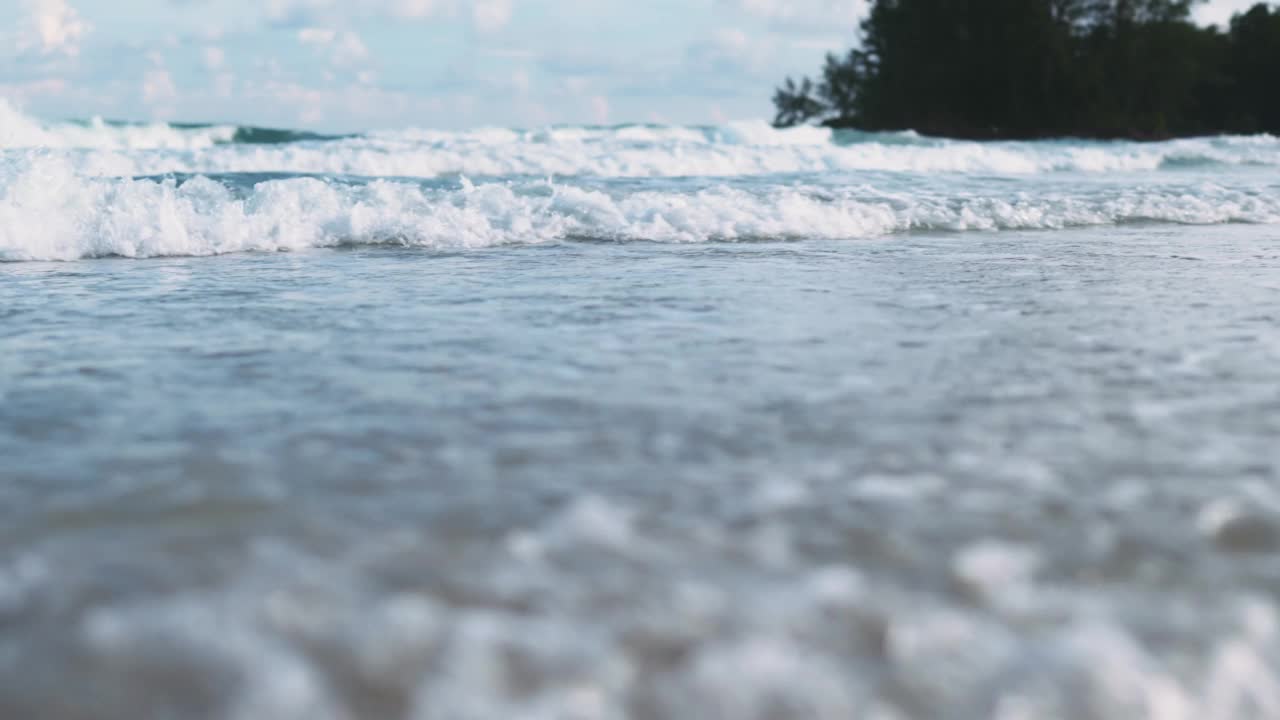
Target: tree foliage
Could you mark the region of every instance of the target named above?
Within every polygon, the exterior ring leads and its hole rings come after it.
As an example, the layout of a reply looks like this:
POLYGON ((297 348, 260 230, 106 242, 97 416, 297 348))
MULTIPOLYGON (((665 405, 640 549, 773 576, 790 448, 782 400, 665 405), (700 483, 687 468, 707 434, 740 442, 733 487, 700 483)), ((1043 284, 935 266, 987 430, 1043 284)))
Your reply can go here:
POLYGON ((1280 10, 1261 4, 1234 18, 1227 32, 1193 25, 1188 16, 1196 0, 875 0, 862 26, 862 45, 843 56, 828 55, 819 80, 788 81, 775 95, 778 126, 816 121, 871 130, 912 129, 931 134, 971 137, 1016 137, 1073 136, 1150 138, 1216 132, 1280 131, 1280 10))

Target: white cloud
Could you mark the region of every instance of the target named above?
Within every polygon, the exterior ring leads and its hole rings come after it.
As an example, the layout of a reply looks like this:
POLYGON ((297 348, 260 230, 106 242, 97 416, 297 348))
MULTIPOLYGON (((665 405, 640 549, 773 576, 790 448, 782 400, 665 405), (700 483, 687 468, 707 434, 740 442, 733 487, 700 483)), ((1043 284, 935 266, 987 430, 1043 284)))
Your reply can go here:
POLYGON ((592 116, 595 123, 603 125, 608 123, 610 115, 610 104, 607 98, 601 95, 590 97, 590 107, 592 116))
POLYGON ((866 13, 870 0, 720 0, 722 4, 726 4, 744 13, 766 20, 776 27, 790 30, 830 32, 832 28, 847 29, 852 33, 866 13))
POLYGON ((266 7, 266 19, 274 25, 291 27, 326 26, 340 26, 354 18, 376 16, 415 20, 462 17, 468 18, 479 32, 492 32, 507 26, 512 16, 512 0, 358 0, 268 0, 266 7))
POLYGON ((531 82, 528 70, 522 68, 516 70, 511 74, 510 83, 515 92, 521 95, 526 95, 530 92, 531 82))
POLYGON ((6 101, 16 101, 20 105, 29 98, 45 95, 60 95, 65 93, 69 87, 65 79, 58 78, 49 78, 18 83, 0 83, 0 111, 4 110, 6 101))
POLYGON ((235 77, 229 73, 221 73, 214 78, 214 92, 219 98, 227 99, 231 98, 234 92, 235 84, 235 77))
POLYGON ((436 0, 393 0, 390 7, 392 14, 406 18, 424 18, 433 15, 440 10, 441 3, 436 0))
POLYGON ((331 43, 337 38, 337 31, 325 28, 308 27, 300 29, 297 33, 298 41, 304 44, 318 45, 323 46, 331 43))
POLYGON ((226 59, 225 53, 220 47, 212 46, 204 48, 203 55, 204 65, 209 70, 213 71, 224 67, 226 59))
POLYGON ((156 67, 146 71, 143 76, 141 87, 141 95, 144 104, 151 108, 153 116, 159 117, 172 114, 172 107, 178 96, 177 88, 172 76, 168 70, 162 67, 156 67))
POLYGON ((481 32, 492 32, 500 29, 508 24, 511 18, 512 10, 511 0, 472 0, 472 15, 475 28, 481 32))
POLYGON ((341 64, 348 64, 364 60, 369 54, 367 47, 359 36, 351 32, 343 32, 333 45, 335 61, 341 64))
POLYGON ((548 33, 547 13, 568 8, 568 0, 116 0, 0 0, 0 7, 14 6, 21 17, 12 27, 0 26, 0 64, 8 39, 10 54, 23 37, 32 57, 16 57, 13 70, 0 84, 57 77, 66 89, 55 92, 52 84, 22 89, 34 113, 62 116, 176 117, 348 129, 403 124, 462 126, 470 124, 530 125, 545 122, 617 122, 659 115, 673 122, 704 122, 711 102, 718 103, 728 118, 767 114, 769 92, 782 75, 813 71, 822 49, 848 47, 853 28, 843 35, 826 14, 816 19, 829 0, 695 0, 677 24, 662 16, 668 5, 593 0, 587 17, 567 18, 548 33), (790 27, 806 23, 823 27, 801 32, 790 27), (407 51, 401 45, 417 36, 421 43, 407 51), (96 15, 109 5, 114 16, 96 15))
MULTIPOLYGON (((416 97, 402 92, 389 91, 357 83, 327 88, 319 88, 295 82, 270 80, 266 81, 245 81, 240 83, 239 96, 262 108, 266 114, 260 116, 263 122, 276 122, 291 125, 313 126, 339 121, 347 125, 368 127, 370 118, 378 117, 387 112, 415 117, 422 117, 437 114, 446 108, 440 99, 416 97)), ((450 110, 465 108, 468 99, 461 97, 450 103, 450 110)))
POLYGON ((367 59, 369 54, 367 47, 359 35, 349 31, 338 31, 327 28, 308 27, 300 29, 297 33, 297 38, 300 43, 324 49, 329 53, 330 62, 336 66, 348 66, 359 63, 367 59))
POLYGON ((742 57, 750 55, 750 42, 745 32, 735 28, 717 28, 712 34, 712 45, 719 51, 727 55, 742 57))
POLYGON ((566 93, 573 95, 581 95, 587 92, 591 83, 587 78, 579 76, 570 76, 562 79, 560 83, 566 93))
POLYGON ((685 56, 686 71, 712 77, 729 78, 735 81, 744 74, 751 75, 774 71, 772 59, 776 50, 774 40, 768 37, 750 37, 742 30, 730 27, 721 27, 714 30, 704 39, 689 46, 685 56))
POLYGON ((164 56, 158 51, 153 50, 144 56, 151 65, 143 74, 139 89, 139 93, 142 103, 149 111, 154 119, 164 119, 172 116, 179 97, 177 85, 165 62, 164 56))
POLYGON ((145 72, 142 85, 143 98, 146 103, 152 105, 170 101, 177 96, 176 86, 171 75, 167 69, 155 68, 145 72))
POLYGON ((19 37, 18 46, 19 52, 36 52, 46 55, 60 54, 71 57, 79 55, 81 41, 91 28, 65 0, 24 0, 28 14, 25 32, 19 37))

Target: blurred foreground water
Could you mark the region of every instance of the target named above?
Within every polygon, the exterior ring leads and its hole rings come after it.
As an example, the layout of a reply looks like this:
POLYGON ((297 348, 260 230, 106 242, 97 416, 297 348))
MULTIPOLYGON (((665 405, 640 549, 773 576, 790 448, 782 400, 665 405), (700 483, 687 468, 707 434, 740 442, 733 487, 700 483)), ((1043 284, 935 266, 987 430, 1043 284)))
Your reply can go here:
POLYGON ((877 718, 1193 720, 1280 717, 1280 232, 1266 225, 1130 226, 996 233, 919 233, 860 240, 677 244, 564 241, 486 249, 358 247, 216 257, 0 263, 0 717, 58 719, 877 718))

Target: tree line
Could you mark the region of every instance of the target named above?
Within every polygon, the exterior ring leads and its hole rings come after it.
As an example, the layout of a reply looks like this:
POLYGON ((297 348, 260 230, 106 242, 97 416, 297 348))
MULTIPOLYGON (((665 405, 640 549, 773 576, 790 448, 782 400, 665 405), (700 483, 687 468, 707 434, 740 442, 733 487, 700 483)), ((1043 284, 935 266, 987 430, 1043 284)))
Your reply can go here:
POLYGON ((774 94, 777 127, 813 122, 869 130, 913 129, 925 134, 973 138, 1092 137, 1150 139, 1217 133, 1280 133, 1280 10, 1263 3, 1235 16, 1226 29, 1198 27, 1188 19, 1195 0, 874 0, 862 27, 862 45, 842 55, 829 54, 818 79, 787 80, 774 94))

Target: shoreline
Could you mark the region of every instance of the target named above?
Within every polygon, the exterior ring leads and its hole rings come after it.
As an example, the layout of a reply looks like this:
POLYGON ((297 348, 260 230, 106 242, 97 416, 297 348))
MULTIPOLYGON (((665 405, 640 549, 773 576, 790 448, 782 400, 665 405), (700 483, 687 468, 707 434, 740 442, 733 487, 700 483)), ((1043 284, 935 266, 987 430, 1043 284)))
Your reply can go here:
POLYGON ((999 129, 983 131, 960 129, 945 129, 914 127, 878 127, 837 120, 819 122, 815 127, 870 133, 895 133, 912 132, 922 137, 945 140, 1001 142, 1076 141, 1123 141, 1143 143, 1153 143, 1202 138, 1259 136, 1272 134, 1262 130, 1248 131, 1223 129, 1192 133, 1144 133, 1139 131, 1111 132, 1005 132, 999 129))

